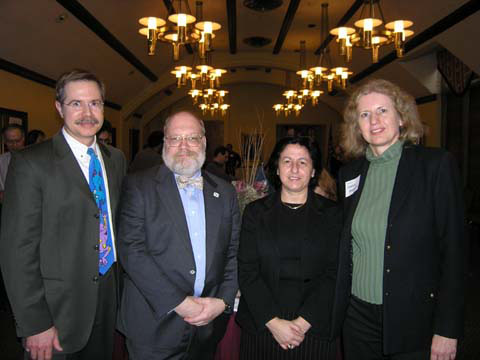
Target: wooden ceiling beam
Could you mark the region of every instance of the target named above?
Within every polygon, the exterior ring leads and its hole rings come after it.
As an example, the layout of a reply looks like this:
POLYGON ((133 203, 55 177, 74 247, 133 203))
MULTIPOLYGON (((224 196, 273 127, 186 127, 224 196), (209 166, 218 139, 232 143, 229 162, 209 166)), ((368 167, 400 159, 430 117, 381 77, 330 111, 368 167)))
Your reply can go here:
POLYGON ((73 15, 88 28, 100 38, 115 51, 141 73, 151 81, 154 82, 158 80, 158 77, 145 65, 124 45, 85 8, 76 0, 56 0, 61 5, 73 15))
POLYGON ((273 54, 275 55, 279 54, 292 23, 301 0, 290 0, 290 3, 282 24, 273 50, 273 54))
MULTIPOLYGON (((480 1, 476 0, 471 0, 462 6, 437 22, 404 44, 404 52, 405 54, 421 45, 447 30, 453 26, 466 19, 466 18, 480 10, 480 1)), ((372 74, 397 59, 396 51, 394 50, 382 58, 376 63, 371 65, 364 70, 351 77, 349 81, 352 85, 357 82, 372 74)))
POLYGON ((230 54, 236 54, 237 50, 237 28, 236 5, 236 0, 226 0, 227 15, 228 21, 229 46, 230 54))

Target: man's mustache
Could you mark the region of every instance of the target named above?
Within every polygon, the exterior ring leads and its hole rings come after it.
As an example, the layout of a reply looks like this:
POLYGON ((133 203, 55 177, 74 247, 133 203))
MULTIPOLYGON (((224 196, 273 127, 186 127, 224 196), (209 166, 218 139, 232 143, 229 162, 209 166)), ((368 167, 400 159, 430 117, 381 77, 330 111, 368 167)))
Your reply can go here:
POLYGON ((84 119, 80 119, 74 122, 78 125, 83 124, 92 124, 96 125, 100 123, 99 122, 97 119, 93 118, 82 118, 84 119))

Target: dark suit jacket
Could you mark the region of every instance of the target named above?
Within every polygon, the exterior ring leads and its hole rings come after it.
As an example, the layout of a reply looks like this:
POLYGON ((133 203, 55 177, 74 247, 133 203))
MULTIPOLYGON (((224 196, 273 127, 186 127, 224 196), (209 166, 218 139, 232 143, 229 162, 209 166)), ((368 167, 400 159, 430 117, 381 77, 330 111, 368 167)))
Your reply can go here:
MULTIPOLYGON (((236 319, 245 331, 258 332, 266 329, 265 324, 274 317, 280 317, 279 301, 280 256, 273 229, 278 226, 275 212, 281 205, 280 194, 278 192, 248 204, 244 212, 238 258, 239 268, 239 282, 241 293, 240 304, 236 319)), ((307 203, 307 223, 305 237, 291 240, 302 241, 301 266, 303 282, 303 303, 299 304, 298 315, 304 317, 312 326, 311 331, 324 338, 328 338, 331 328, 331 316, 335 286, 336 256, 342 221, 340 208, 333 202, 310 191, 307 203)))
MULTIPOLYGON (((383 341, 385 353, 408 352, 430 347, 433 334, 459 339, 463 330, 464 287, 464 253, 465 249, 463 203, 460 180, 453 157, 444 150, 405 145, 399 163, 389 210, 384 255, 383 300, 383 341)), ((344 205, 345 221, 340 250, 335 317, 336 326, 340 327, 348 304, 351 287, 352 260, 351 255, 352 247, 351 224, 364 185, 369 163, 364 157, 342 168, 339 177, 339 193, 344 205), (358 190, 345 199, 345 183, 359 176, 360 180, 358 190)))
MULTIPOLYGON (((99 226, 98 209, 87 182, 73 154, 63 136, 60 132, 51 139, 14 154, 8 172, 1 227, 0 252, 2 271, 15 317, 18 336, 23 337, 34 335, 54 326, 58 329, 60 343, 66 353, 82 349, 88 340, 96 312, 98 284, 92 280, 98 276, 98 252, 99 226)), ((106 169, 113 220, 116 211, 122 179, 127 167, 123 154, 118 150, 100 145, 106 169)))
MULTIPOLYGON (((137 344, 162 349, 175 348, 182 341, 182 335, 190 326, 172 310, 188 296, 193 296, 196 269, 187 224, 181 199, 173 174, 164 164, 142 172, 131 174, 125 179, 118 221, 119 225, 118 240, 120 258, 126 273, 120 315, 119 328, 131 340, 137 344)), ((221 298, 233 306, 235 296, 237 289, 237 253, 240 222, 236 193, 233 186, 213 175, 203 172, 206 225, 206 278, 202 296, 221 298)), ((197 329, 207 338, 212 331, 212 323, 197 329)))

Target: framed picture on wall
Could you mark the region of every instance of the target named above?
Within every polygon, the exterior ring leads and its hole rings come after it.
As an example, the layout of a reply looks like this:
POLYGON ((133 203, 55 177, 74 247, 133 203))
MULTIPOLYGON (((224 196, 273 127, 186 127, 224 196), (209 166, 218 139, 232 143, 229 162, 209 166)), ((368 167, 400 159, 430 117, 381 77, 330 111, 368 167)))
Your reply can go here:
MULTIPOLYGON (((3 108, 0 108, 0 123, 2 130, 6 126, 10 124, 17 124, 23 127, 25 135, 28 131, 28 113, 20 111, 3 108)), ((3 153, 6 151, 3 136, 0 139, 1 144, 0 147, 0 152, 3 153)))

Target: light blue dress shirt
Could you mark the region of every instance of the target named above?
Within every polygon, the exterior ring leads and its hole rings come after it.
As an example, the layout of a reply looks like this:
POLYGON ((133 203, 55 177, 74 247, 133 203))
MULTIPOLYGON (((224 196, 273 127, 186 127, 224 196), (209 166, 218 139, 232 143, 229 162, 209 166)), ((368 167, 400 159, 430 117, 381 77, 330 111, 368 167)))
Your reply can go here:
MULTIPOLYGON (((194 288, 194 296, 201 296, 204 287, 206 271, 206 230, 205 211, 203 191, 190 185, 179 190, 187 222, 189 234, 193 252, 196 268, 194 288)), ((202 174, 198 171, 192 178, 197 178, 202 174)))

